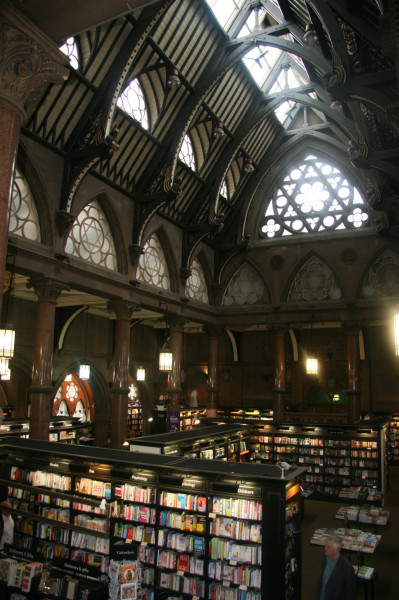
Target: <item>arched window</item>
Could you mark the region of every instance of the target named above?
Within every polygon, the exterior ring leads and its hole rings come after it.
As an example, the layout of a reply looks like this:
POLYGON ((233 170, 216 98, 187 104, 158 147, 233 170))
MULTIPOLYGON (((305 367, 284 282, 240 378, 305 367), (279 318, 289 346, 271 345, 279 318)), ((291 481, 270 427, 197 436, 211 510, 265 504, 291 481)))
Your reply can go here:
POLYGON ((99 266, 112 270, 117 270, 117 262, 115 248, 111 232, 105 216, 97 201, 93 201, 84 207, 77 217, 71 231, 66 244, 65 250, 68 254, 93 263, 99 266))
POLYGON ((309 153, 302 162, 290 170, 267 207, 266 213, 261 226, 261 233, 269 238, 274 238, 296 234, 317 233, 335 230, 356 229, 369 225, 369 217, 366 206, 359 192, 347 179, 336 166, 309 153))
POLYGON ((399 296, 399 255, 391 250, 386 250, 373 263, 368 272, 362 287, 362 296, 365 298, 386 297, 399 296))
POLYGON ((14 177, 10 213, 9 233, 12 233, 33 241, 40 242, 40 232, 38 216, 32 195, 28 185, 25 179, 16 167, 14 177))
POLYGON ((144 94, 141 86, 137 78, 132 80, 120 95, 117 101, 117 106, 119 107, 141 124, 144 129, 148 130, 149 126, 148 113, 144 94))
POLYGON ((162 247, 156 235, 152 235, 147 241, 144 246, 144 252, 140 255, 139 262, 137 269, 136 278, 149 284, 166 290, 170 290, 170 280, 165 255, 162 247))
POLYGON ((180 150, 179 155, 179 159, 187 165, 191 170, 196 171, 196 167, 195 158, 194 154, 193 147, 190 137, 186 134, 183 140, 180 150))
POLYGON ((74 38, 70 36, 66 41, 59 49, 69 58, 71 67, 72 67, 76 70, 80 69, 79 68, 79 62, 78 51, 76 43, 74 38))
POLYGON ((288 294, 288 302, 295 303, 329 300, 339 300, 342 295, 341 289, 331 269, 323 262, 316 257, 312 257, 303 265, 296 275, 288 294))
POLYGON ((270 301, 269 296, 262 279, 255 269, 247 264, 243 264, 236 272, 231 279, 227 287, 222 301, 222 305, 227 306, 263 303, 270 301))
POLYGON ((186 297, 201 302, 208 303, 208 295, 206 283, 203 271, 201 265, 197 259, 194 259, 191 265, 191 273, 188 279, 186 284, 185 293, 186 297))

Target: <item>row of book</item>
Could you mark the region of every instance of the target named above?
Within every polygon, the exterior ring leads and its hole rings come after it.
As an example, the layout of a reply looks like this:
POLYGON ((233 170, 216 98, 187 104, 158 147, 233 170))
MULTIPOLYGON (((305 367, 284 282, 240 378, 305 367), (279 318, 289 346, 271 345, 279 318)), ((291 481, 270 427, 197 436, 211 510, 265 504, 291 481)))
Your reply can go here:
POLYGON ((205 598, 205 581, 195 577, 185 577, 172 573, 162 572, 160 575, 159 584, 160 588, 172 590, 176 592, 180 592, 201 598, 205 598))
POLYGON ((262 504, 259 502, 251 500, 235 498, 214 497, 212 506, 213 506, 212 512, 223 516, 262 521, 262 504))
POLYGON ((199 515, 181 512, 177 512, 166 510, 161 510, 159 517, 159 525, 169 527, 183 531, 201 533, 205 532, 206 522, 206 518, 199 515))
POLYGON ((24 592, 28 592, 30 591, 33 578, 41 574, 43 568, 43 564, 39 562, 32 562, 22 561, 11 558, 0 559, 0 580, 6 583, 8 587, 15 587, 20 589, 24 592))
POLYGON ((59 522, 69 523, 70 519, 70 513, 69 509, 55 507, 43 506, 39 506, 38 510, 38 514, 47 518, 51 519, 55 521, 61 521, 59 522))
POLYGON ((96 552, 99 552, 105 554, 109 554, 110 545, 110 541, 109 539, 75 531, 72 531, 70 543, 72 547, 86 549, 96 552))
POLYGON ((224 584, 221 584, 212 582, 209 587, 208 596, 209 600, 262 600, 262 596, 260 591, 255 590, 251 589, 242 589, 235 587, 228 587, 224 584))
POLYGON ((138 502, 146 504, 151 504, 155 503, 155 488, 149 487, 143 487, 130 484, 127 483, 120 486, 116 486, 115 491, 115 496, 125 501, 138 502))
POLYGON ((255 543, 261 543, 262 538, 261 533, 261 524, 243 520, 236 520, 231 518, 218 516, 210 522, 210 534, 213 535, 237 539, 243 541, 249 541, 255 543))
POLYGON ((153 527, 142 525, 133 525, 120 522, 116 522, 114 528, 114 536, 126 540, 127 542, 132 541, 154 544, 155 542, 155 530, 153 527))
POLYGON ((368 506, 341 506, 336 513, 335 518, 343 520, 353 521, 367 524, 386 525, 390 515, 390 511, 382 508, 366 505, 368 506))
POLYGON ((339 528, 335 529, 321 528, 316 530, 312 536, 311 541, 312 544, 320 545, 324 545, 327 538, 331 535, 337 535, 341 540, 343 550, 344 549, 366 553, 373 553, 377 547, 381 539, 381 535, 373 534, 357 529, 339 528))
POLYGON ((210 558, 213 560, 219 560, 236 561, 241 563, 245 563, 253 565, 262 565, 262 559, 261 546, 255 545, 249 545, 239 544, 234 540, 228 540, 216 537, 211 539, 210 544, 210 558))
POLYGON ((122 505, 117 502, 115 502, 110 505, 110 514, 111 518, 117 518, 129 521, 136 521, 142 523, 155 524, 156 520, 156 512, 155 508, 143 505, 136 504, 122 505))
POLYGON ((253 568, 245 565, 235 566, 219 561, 210 561, 208 567, 208 577, 215 580, 229 582, 235 585, 238 585, 255 588, 260 588, 261 584, 261 569, 257 568, 253 568))
POLYGON ((92 518, 85 514, 79 514, 74 517, 73 521, 74 525, 84 528, 100 532, 106 533, 108 530, 108 524, 106 520, 101 518, 92 518))
POLYGON ((50 540, 55 542, 64 544, 68 544, 69 538, 69 530, 62 527, 56 527, 48 523, 44 523, 38 522, 36 529, 36 537, 40 539, 50 540))
POLYGON ((85 477, 77 477, 75 483, 75 492, 82 494, 89 495, 101 498, 110 499, 111 497, 111 483, 92 479, 85 477))
POLYGON ((207 501, 206 497, 191 494, 163 491, 160 494, 160 505, 166 507, 177 508, 195 511, 200 512, 206 512, 207 506, 207 501))
POLYGON ((167 529, 158 529, 158 545, 161 547, 167 547, 178 551, 187 552, 191 552, 200 555, 204 555, 206 547, 205 538, 200 536, 179 534, 171 532, 167 529))

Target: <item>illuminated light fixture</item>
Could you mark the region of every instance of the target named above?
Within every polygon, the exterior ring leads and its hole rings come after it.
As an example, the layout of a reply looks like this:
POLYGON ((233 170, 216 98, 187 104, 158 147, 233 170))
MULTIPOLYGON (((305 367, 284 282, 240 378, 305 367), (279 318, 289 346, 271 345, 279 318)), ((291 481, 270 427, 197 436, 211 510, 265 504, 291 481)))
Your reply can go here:
POLYGON ((153 422, 153 417, 149 417, 148 420, 148 422, 153 422))
POLYGON ((174 67, 171 72, 167 82, 167 86, 171 89, 176 89, 181 86, 181 81, 180 79, 178 70, 174 67))
POLYGON ((15 335, 15 331, 13 326, 9 324, 3 324, 0 329, 0 357, 5 358, 12 358, 14 355, 15 335))
POLYGON ((9 359, 7 358, 0 358, 0 376, 6 373, 9 369, 9 359))
POLYGON ((333 101, 330 106, 333 111, 338 112, 343 112, 343 106, 342 102, 335 100, 337 101, 333 101))
POLYGON ((318 38, 314 29, 313 25, 309 22, 306 26, 305 33, 303 37, 303 41, 305 45, 310 46, 308 47, 315 46, 318 42, 318 38))
POLYGON ((145 371, 144 367, 140 366, 137 370, 136 377, 137 381, 145 381, 145 371))
POLYGON ((396 356, 399 356, 399 314, 396 314, 394 317, 394 326, 395 346, 395 352, 396 356))
POLYGON ((90 377, 90 365, 86 364, 81 364, 79 370, 79 378, 82 380, 88 380, 90 377))
POLYGON ((8 368, 6 371, 1 373, 0 375, 0 379, 3 381, 9 381, 11 378, 11 370, 8 368))
POLYGON ((306 373, 309 374, 317 374, 318 372, 318 362, 317 358, 307 358, 306 363, 306 373))
POLYGON ((218 139, 221 138, 225 136, 225 133, 223 123, 219 121, 214 127, 213 136, 218 139))
POLYGON ((87 344, 88 330, 88 307, 86 307, 86 323, 85 344, 85 356, 84 363, 80 365, 79 372, 79 378, 82 380, 88 380, 90 377, 90 366, 86 361, 87 344))
POLYGON ((255 167, 251 158, 248 158, 244 166, 244 172, 251 174, 252 173, 255 171, 255 167))
POLYGON ((162 371, 171 371, 172 369, 172 353, 169 351, 163 350, 159 355, 159 370, 162 371))

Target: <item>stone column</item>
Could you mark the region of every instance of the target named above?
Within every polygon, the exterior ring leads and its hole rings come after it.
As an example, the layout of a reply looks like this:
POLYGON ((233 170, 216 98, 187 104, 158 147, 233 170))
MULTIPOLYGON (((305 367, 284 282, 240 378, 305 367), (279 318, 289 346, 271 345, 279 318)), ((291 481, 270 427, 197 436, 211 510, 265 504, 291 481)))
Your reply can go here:
POLYGON ((0 63, 0 209, 0 312, 2 302, 4 275, 7 251, 9 211, 16 154, 21 126, 25 120, 25 106, 35 99, 43 87, 50 83, 60 83, 68 77, 68 71, 62 66, 68 63, 68 59, 53 42, 31 23, 9 2, 2 0, 0 4, 0 36, 1 42, 0 63))
POLYGON ((180 405, 182 393, 181 376, 182 347, 183 341, 183 330, 184 320, 178 317, 169 318, 170 326, 170 349, 172 353, 172 369, 169 376, 169 386, 167 390, 168 396, 170 400, 168 408, 168 431, 179 430, 180 409, 180 405))
POLYGON ((347 354, 348 376, 348 421, 353 422, 359 420, 361 415, 361 403, 360 380, 360 360, 359 337, 360 326, 357 324, 352 324, 347 326, 346 334, 347 338, 347 354))
POLYGON ((218 382, 217 378, 218 374, 218 354, 219 340, 223 329, 215 327, 207 327, 206 329, 208 336, 208 366, 207 389, 206 387, 207 397, 206 401, 207 405, 207 416, 212 417, 217 417, 218 395, 219 390, 218 387, 218 382))
POLYGON ((129 301, 121 300, 109 302, 108 308, 116 314, 115 339, 114 369, 113 378, 111 416, 111 447, 117 449, 122 449, 124 443, 127 438, 128 426, 128 405, 129 383, 130 338, 130 332, 131 318, 135 305, 129 301))
POLYGON ((284 419, 285 409, 284 411, 286 390, 285 365, 285 345, 284 340, 286 329, 281 327, 272 327, 273 345, 273 373, 274 377, 273 394, 273 421, 280 421, 284 419))
POLYGON ((62 290, 69 289, 67 284, 40 276, 29 280, 28 287, 33 288, 38 298, 34 353, 32 372, 32 383, 29 390, 31 404, 29 437, 49 441, 49 428, 51 412, 51 403, 53 391, 52 378, 54 339, 54 331, 56 302, 62 290))

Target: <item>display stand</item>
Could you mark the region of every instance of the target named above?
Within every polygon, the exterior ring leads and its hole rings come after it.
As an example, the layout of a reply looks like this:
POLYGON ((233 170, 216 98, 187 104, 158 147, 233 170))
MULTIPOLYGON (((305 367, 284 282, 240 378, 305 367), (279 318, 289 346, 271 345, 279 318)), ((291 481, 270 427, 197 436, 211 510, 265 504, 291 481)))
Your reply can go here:
POLYGON ((0 441, 1 467, 1 485, 6 486, 18 524, 15 550, 53 563, 66 574, 72 568, 78 577, 85 573, 96 581, 107 574, 109 557, 129 540, 129 552, 135 546, 142 569, 142 593, 147 599, 156 598, 215 599, 224 597, 225 591, 232 600, 238 600, 244 592, 247 600, 259 600, 267 597, 301 600, 301 497, 299 479, 304 469, 282 469, 277 466, 186 458, 174 455, 157 455, 4 437, 0 441))

